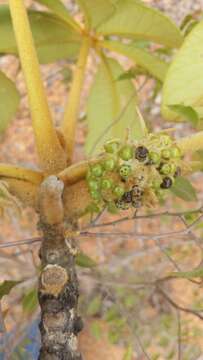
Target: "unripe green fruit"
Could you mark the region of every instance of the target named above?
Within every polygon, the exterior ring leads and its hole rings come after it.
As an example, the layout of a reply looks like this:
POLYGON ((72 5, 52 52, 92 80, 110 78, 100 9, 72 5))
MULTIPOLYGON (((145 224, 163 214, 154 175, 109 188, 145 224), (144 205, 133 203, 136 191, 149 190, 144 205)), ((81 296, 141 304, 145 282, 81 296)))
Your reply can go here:
POLYGON ((176 146, 175 146, 173 147, 172 147, 170 151, 171 153, 171 157, 174 158, 180 158, 181 157, 181 153, 180 149, 176 146))
POLYGON ((91 174, 96 177, 98 177, 102 176, 103 172, 102 166, 100 164, 96 164, 92 166, 91 170, 91 174))
POLYGON ((162 134, 160 138, 161 139, 161 143, 166 146, 171 144, 172 140, 170 136, 166 134, 162 134))
POLYGON ((173 163, 170 163, 171 170, 171 174, 175 174, 176 170, 177 170, 177 166, 173 163))
POLYGON ((163 164, 160 170, 161 174, 167 175, 171 173, 171 165, 169 164, 163 164))
POLYGON ((116 163, 115 159, 110 157, 110 158, 105 159, 102 164, 104 169, 104 170, 109 171, 115 170, 114 169, 116 165, 116 163))
POLYGON ((112 153, 112 154, 117 152, 119 146, 119 142, 117 141, 110 141, 108 142, 104 145, 105 152, 106 151, 108 153, 112 153))
POLYGON ((100 200, 101 199, 101 195, 99 191, 94 190, 90 191, 90 193, 91 197, 95 200, 100 200))
POLYGON ((123 195, 125 191, 123 187, 121 186, 116 186, 113 191, 114 194, 117 198, 121 198, 123 195))
POLYGON ((108 179, 102 179, 101 186, 101 187, 103 190, 107 190, 111 189, 113 184, 112 180, 108 179))
POLYGON ((161 156, 162 154, 162 158, 166 159, 170 159, 171 155, 171 151, 168 149, 164 149, 163 151, 162 149, 161 156))
POLYGON ((88 185, 91 191, 92 189, 93 191, 95 190, 99 190, 100 186, 100 184, 97 180, 93 178, 89 178, 88 181, 88 185))
POLYGON ((160 156, 159 153, 152 151, 150 152, 149 153, 149 158, 153 164, 159 164, 160 160, 160 156))
POLYGON ((119 173, 122 178, 126 178, 131 174, 132 170, 131 166, 127 165, 122 165, 119 170, 119 173))
POLYGON ((127 161, 133 158, 133 147, 129 145, 124 145, 126 146, 123 146, 119 152, 119 157, 123 160, 127 161))

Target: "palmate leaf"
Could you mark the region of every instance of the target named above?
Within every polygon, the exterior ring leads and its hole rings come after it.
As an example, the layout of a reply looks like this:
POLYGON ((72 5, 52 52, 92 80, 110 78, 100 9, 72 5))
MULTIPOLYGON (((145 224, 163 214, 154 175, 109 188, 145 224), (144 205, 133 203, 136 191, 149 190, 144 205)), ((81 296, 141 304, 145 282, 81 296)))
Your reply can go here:
POLYGON ((85 21, 87 26, 92 28, 96 28, 111 17, 114 13, 116 10, 116 6, 115 6, 118 0, 77 0, 78 3, 85 16, 85 21))
POLYGON ((181 116, 184 120, 188 120, 194 127, 197 127, 199 123, 199 116, 196 110, 190 106, 180 105, 181 104, 177 104, 173 105, 169 105, 170 110, 174 111, 176 113, 181 116))
POLYGON ((131 81, 127 79, 122 81, 116 81, 124 71, 117 61, 105 58, 105 62, 102 62, 98 70, 88 99, 87 112, 87 117, 89 129, 86 144, 86 150, 87 154, 93 153, 92 150, 96 151, 100 150, 104 141, 110 138, 119 138, 124 139, 126 135, 126 129, 130 128, 130 135, 134 138, 140 138, 144 136, 146 132, 146 130, 144 122, 136 107, 136 96, 132 97, 135 93, 135 89, 131 81))
MULTIPOLYGON (((80 36, 66 23, 54 15, 44 12, 34 11, 28 11, 31 27, 40 63, 46 63, 53 62, 60 59, 67 58, 74 58, 77 56, 80 45, 80 36)), ((17 55, 17 48, 12 26, 10 14, 8 6, 2 4, 0 7, 0 53, 8 53, 17 55)))
POLYGON ((157 10, 147 6, 139 0, 118 0, 113 2, 116 9, 112 15, 109 19, 101 24, 97 29, 98 32, 104 35, 116 35, 138 39, 144 39, 159 43, 169 47, 179 47, 183 40, 181 33, 177 26, 166 16, 162 13, 157 10))
POLYGON ((34 0, 37 2, 43 5, 44 5, 56 15, 60 18, 66 22, 74 28, 77 27, 77 24, 74 19, 69 13, 68 10, 63 3, 59 0, 34 0))
POLYGON ((0 133, 4 131, 7 127, 11 121, 17 110, 19 104, 20 98, 20 96, 15 86, 15 85, 4 73, 0 71, 0 133))
POLYGON ((126 56, 134 61, 138 65, 139 65, 144 68, 154 77, 163 82, 168 68, 168 64, 162 60, 146 51, 140 48, 136 47, 136 45, 132 43, 133 44, 125 44, 121 42, 111 41, 104 41, 103 44, 107 47, 114 51, 118 52, 126 56))
POLYGON ((185 120, 185 116, 171 110, 170 105, 179 104, 192 107, 199 115, 200 118, 203 118, 203 83, 202 79, 203 69, 203 21, 194 28, 186 38, 182 46, 178 52, 170 66, 165 79, 163 91, 162 113, 165 118, 174 121, 180 121, 185 120))

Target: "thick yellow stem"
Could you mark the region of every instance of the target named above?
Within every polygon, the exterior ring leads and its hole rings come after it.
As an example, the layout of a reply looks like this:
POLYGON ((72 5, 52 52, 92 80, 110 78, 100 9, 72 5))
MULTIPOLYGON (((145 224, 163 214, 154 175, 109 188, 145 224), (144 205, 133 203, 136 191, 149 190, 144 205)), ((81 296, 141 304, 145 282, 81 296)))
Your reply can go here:
POLYGON ((80 52, 77 64, 76 65, 72 86, 69 95, 68 102, 65 109, 64 117, 62 125, 62 129, 66 142, 68 157, 69 160, 71 160, 73 153, 75 141, 75 136, 77 121, 80 105, 80 98, 84 79, 86 66, 87 61, 90 47, 91 39, 84 35, 83 43, 80 52))
POLYGON ((0 177, 13 178, 15 179, 27 181, 33 184, 39 185, 42 181, 44 177, 42 172, 29 169, 13 165, 2 163, 0 163, 0 177))
POLYGON ((178 146, 179 146, 183 153, 192 152, 194 152, 198 150, 203 149, 203 131, 200 131, 193 135, 186 137, 185 137, 181 139, 177 142, 178 146))
POLYGON ((26 10, 23 0, 9 0, 10 9, 15 35, 22 67, 27 87, 32 118, 36 144, 38 152, 41 167, 48 173, 55 173, 66 167, 66 155, 60 144, 52 122, 51 116, 40 73, 39 63, 38 61, 26 10))

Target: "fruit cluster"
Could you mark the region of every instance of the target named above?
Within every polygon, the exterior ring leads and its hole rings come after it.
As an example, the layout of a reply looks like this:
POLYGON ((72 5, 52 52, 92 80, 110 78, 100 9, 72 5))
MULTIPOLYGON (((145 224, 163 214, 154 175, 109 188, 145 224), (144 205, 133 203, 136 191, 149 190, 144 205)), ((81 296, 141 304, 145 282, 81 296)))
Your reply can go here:
POLYGON ((111 211, 118 209, 126 210, 132 207, 137 209, 143 205, 149 206, 154 205, 156 201, 162 198, 165 190, 170 188, 174 182, 174 178, 180 175, 183 163, 182 158, 181 151, 170 136, 165 133, 160 133, 156 134, 150 134, 140 142, 128 142, 122 143, 121 141, 111 140, 104 145, 104 151, 95 162, 90 162, 87 178, 88 187, 94 205, 98 207, 105 206, 111 211))

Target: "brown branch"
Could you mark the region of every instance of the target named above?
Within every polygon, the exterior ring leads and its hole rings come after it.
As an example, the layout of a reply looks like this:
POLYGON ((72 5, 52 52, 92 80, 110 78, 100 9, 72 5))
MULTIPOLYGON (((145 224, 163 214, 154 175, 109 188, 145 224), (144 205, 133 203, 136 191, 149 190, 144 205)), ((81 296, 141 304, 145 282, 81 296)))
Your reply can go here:
POLYGON ((197 317, 202 320, 203 320, 203 315, 199 314, 201 313, 197 311, 192 309, 186 308, 178 304, 168 296, 158 284, 157 282, 157 289, 162 295, 165 298, 167 302, 171 304, 171 306, 178 310, 191 314, 197 317))

